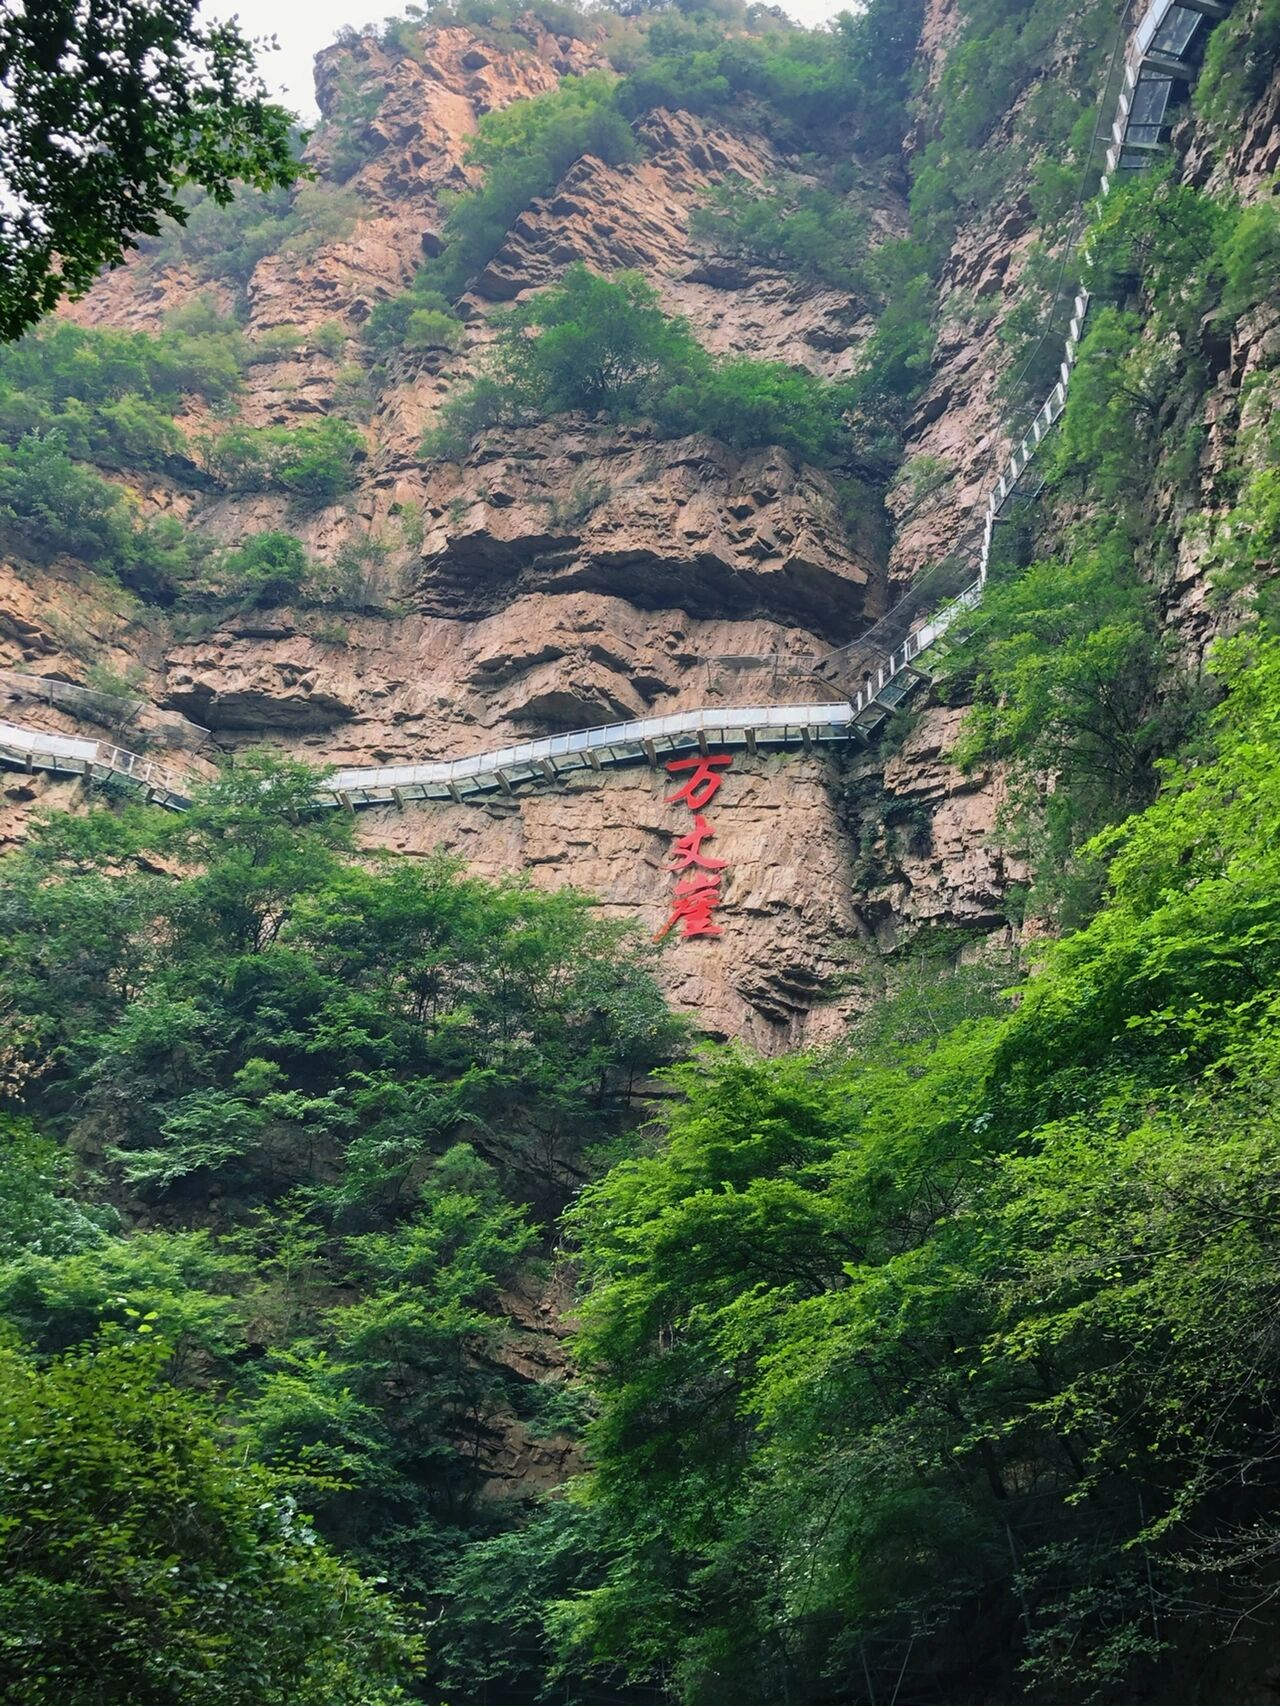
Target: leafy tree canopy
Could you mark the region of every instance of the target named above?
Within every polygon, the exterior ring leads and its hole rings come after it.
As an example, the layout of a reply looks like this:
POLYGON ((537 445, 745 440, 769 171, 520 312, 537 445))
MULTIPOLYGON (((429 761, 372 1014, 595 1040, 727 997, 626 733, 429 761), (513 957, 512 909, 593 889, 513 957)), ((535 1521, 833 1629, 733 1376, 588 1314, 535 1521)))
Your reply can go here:
POLYGON ((565 1595, 549 1621, 571 1648, 642 1677, 666 1676, 683 1702, 825 1700, 851 1673, 877 1694, 1006 1676, 1010 1654, 1033 1698, 1129 1700, 1147 1686, 1170 1631, 1195 1608, 1206 1638, 1270 1592, 1270 1549, 1280 1525, 1274 1405, 1280 1381, 1272 1319, 1280 1272, 1274 1213, 1280 935, 1276 802, 1280 797, 1280 640, 1234 642, 1219 658, 1230 692, 1215 724, 1213 754, 1169 776, 1164 796, 1095 849, 1111 861, 1108 895, 1093 922, 1052 949, 1013 1012, 994 1001, 949 1027, 893 1027, 893 1048, 855 1036, 837 1056, 759 1061, 729 1051, 682 1070, 664 1145, 589 1187, 573 1217, 589 1287, 578 1354, 601 1405, 583 1497, 600 1528, 605 1578, 565 1595))
MULTIPOLYGON (((344 855, 351 834, 345 814, 314 812, 314 775, 302 767, 268 759, 240 765, 177 819, 147 812, 77 824, 53 819, 0 873, 5 965, 12 971, 3 1029, 22 1103, 65 1131, 87 1122, 134 1186, 161 1195, 221 1175, 261 1199, 303 1183, 328 1202, 376 1213, 413 1191, 430 1157, 466 1137, 528 1179, 530 1193, 553 1201, 578 1171, 602 1112, 626 1097, 629 1076, 662 1059, 678 1037, 632 933, 591 917, 587 899, 568 890, 544 895, 515 879, 495 887, 462 876, 452 861, 351 863, 344 855), (177 860, 188 874, 179 883, 134 863, 147 853, 177 860)), ((264 536, 270 551, 289 557, 287 536, 264 536)))
POLYGON ((445 403, 441 423, 425 443, 427 453, 461 455, 474 433, 491 425, 581 411, 620 420, 648 417, 666 437, 704 431, 743 451, 776 443, 805 461, 833 461, 846 449, 845 390, 785 364, 739 357, 715 358, 702 349, 685 319, 664 314, 656 290, 633 272, 607 281, 579 263, 569 268, 559 284, 536 294, 505 318, 487 368, 475 382, 445 403))
POLYGON ((94 1706, 106 1699, 165 1706, 391 1706, 408 1698, 400 1685, 416 1667, 416 1646, 387 1602, 322 1544, 279 1478, 228 1450, 207 1408, 162 1378, 163 1345, 116 1337, 40 1365, 9 1346, 0 1349, 0 1678, 0 1698, 17 1706, 94 1706))
POLYGON ((0 214, 0 337, 14 338, 66 295, 83 294, 103 266, 117 264, 139 233, 156 234, 161 217, 186 218, 179 192, 184 184, 200 185, 216 202, 229 202, 239 181, 264 189, 289 183, 296 175, 288 113, 268 102, 251 43, 235 23, 201 23, 193 0, 43 0, 40 5, 9 8, 0 22, 0 172, 6 191, 0 214))

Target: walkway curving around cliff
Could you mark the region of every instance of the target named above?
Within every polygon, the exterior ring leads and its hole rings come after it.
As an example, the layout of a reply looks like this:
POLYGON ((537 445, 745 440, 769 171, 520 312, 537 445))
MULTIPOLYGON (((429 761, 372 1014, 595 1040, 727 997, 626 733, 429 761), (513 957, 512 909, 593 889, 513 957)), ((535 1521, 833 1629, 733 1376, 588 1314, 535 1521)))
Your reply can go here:
MULTIPOLYGON (((463 758, 427 764, 338 770, 319 786, 317 804, 350 808, 438 800, 462 801, 511 794, 524 785, 558 782, 570 774, 645 763, 656 766, 665 756, 715 749, 808 751, 873 735, 916 687, 928 679, 927 663, 957 619, 980 604, 988 575, 996 527, 1046 435, 1063 412, 1091 298, 1083 289, 1076 295, 1057 382, 999 475, 986 503, 971 582, 912 627, 899 644, 874 651, 862 685, 852 698, 834 703, 702 709, 560 734, 463 758)), ((1230 0, 1154 0, 1128 45, 1099 190, 1104 195, 1118 173, 1146 169, 1167 144, 1170 114, 1179 89, 1194 82, 1203 35, 1228 12, 1230 0)), ((129 791, 172 810, 189 805, 182 782, 150 758, 104 741, 87 740, 0 721, 0 767, 80 778, 129 791)), ((865 656, 875 644, 875 631, 817 661, 828 666, 857 649, 865 656)), ((894 611, 876 629, 892 635, 894 611)))

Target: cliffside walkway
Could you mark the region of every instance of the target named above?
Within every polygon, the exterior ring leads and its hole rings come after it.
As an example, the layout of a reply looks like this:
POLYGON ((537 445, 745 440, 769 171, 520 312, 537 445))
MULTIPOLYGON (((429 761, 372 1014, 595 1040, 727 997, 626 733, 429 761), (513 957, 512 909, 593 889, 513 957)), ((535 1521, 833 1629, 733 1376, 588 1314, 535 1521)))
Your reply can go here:
MULTIPOLYGON (((963 590, 914 626, 898 646, 879 654, 854 698, 836 703, 703 709, 566 733, 463 758, 427 764, 338 770, 324 782, 317 803, 350 808, 514 793, 522 785, 555 781, 575 772, 657 762, 666 756, 708 749, 805 750, 871 736, 928 675, 925 661, 957 619, 980 602, 986 584, 996 526, 1044 438, 1064 410, 1090 301, 1084 289, 1075 297, 1058 380, 1002 470, 985 506, 973 580, 963 590)), ((1213 22, 1227 15, 1230 0, 1154 0, 1128 44, 1100 187, 1104 195, 1117 173, 1145 169, 1167 143, 1170 114, 1179 90, 1194 81, 1201 38, 1213 22)), ((178 780, 149 758, 103 741, 80 739, 0 721, 0 765, 13 769, 76 776, 128 790, 173 810, 189 804, 178 780)))

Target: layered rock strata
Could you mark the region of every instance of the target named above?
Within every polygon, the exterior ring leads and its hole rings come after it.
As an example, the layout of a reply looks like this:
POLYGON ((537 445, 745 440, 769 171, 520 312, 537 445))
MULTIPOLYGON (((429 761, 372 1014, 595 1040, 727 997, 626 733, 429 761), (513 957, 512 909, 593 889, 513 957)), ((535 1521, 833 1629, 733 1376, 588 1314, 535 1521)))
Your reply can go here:
MULTIPOLYGON (((922 496, 907 479, 890 494, 897 527, 888 553, 874 520, 849 528, 847 490, 776 451, 737 456, 707 437, 659 443, 642 429, 574 419, 486 436, 460 464, 425 463, 417 448, 442 399, 492 337, 492 315, 581 260, 602 271, 638 266, 711 349, 799 363, 828 378, 848 373, 872 324, 863 303, 709 251, 689 234, 690 214, 708 189, 732 176, 758 181, 793 166, 762 131, 659 110, 641 119, 642 157, 614 167, 588 155, 518 220, 464 302, 465 347, 396 358, 368 412, 358 489, 340 504, 300 513, 283 493, 219 493, 204 482, 151 475, 128 481, 145 512, 169 513, 227 543, 269 527, 293 530, 318 561, 358 560, 363 587, 356 611, 256 610, 186 634, 108 600, 76 564, 0 567, 0 662, 81 680, 88 661, 142 669, 152 699, 210 728, 215 745, 233 751, 264 740, 314 762, 348 765, 422 762, 472 753, 548 732, 704 705, 792 702, 839 695, 855 684, 815 665, 877 618, 901 587, 971 539, 1002 438, 997 328, 1015 303, 1033 233, 1030 206, 1018 203, 963 229, 942 275, 940 335, 933 373, 908 434, 907 465, 939 465, 945 479, 922 496)), ((864 1000, 868 961, 925 926, 1004 932, 1006 888, 1026 874, 999 850, 1000 777, 962 777, 947 761, 958 712, 925 704, 908 739, 889 755, 738 760, 718 802, 719 851, 730 860, 720 938, 670 942, 664 961, 670 990, 712 1031, 775 1048, 831 1034, 864 1000)), ((248 370, 241 412, 247 425, 298 425, 352 409, 350 376, 362 323, 440 245, 445 196, 474 182, 465 144, 483 113, 601 64, 594 48, 527 23, 521 47, 497 47, 458 27, 433 30, 419 58, 394 57, 368 37, 320 56, 319 95, 330 106, 357 74, 382 91, 359 143, 369 159, 342 187, 326 182, 330 146, 323 128, 310 148, 321 186, 349 221, 342 233, 265 257, 248 282, 246 336, 253 342, 294 327, 292 347, 268 346, 248 370)), ((417 853, 443 843, 486 872, 525 867, 539 883, 576 882, 650 930, 662 922, 664 849, 678 826, 658 774, 641 770, 484 807, 414 807, 361 820, 365 839, 417 853)), ((151 328, 207 292, 228 306, 226 288, 144 259, 106 277, 72 315, 88 324, 151 328)), ((1259 405, 1280 339, 1274 315, 1236 327, 1220 361, 1205 455, 1223 466, 1259 405)), ((1274 107, 1264 103, 1231 159, 1189 158, 1196 179, 1261 190, 1275 165, 1274 107)), ((1201 555, 1188 535, 1169 608, 1196 653, 1211 634, 1201 555)), ((859 196, 875 238, 904 230, 903 185, 868 169, 859 196)), ((8 777, 0 833, 15 833, 37 799, 69 797, 68 786, 8 777)), ((933 77, 957 22, 953 0, 929 0, 922 48, 926 79, 933 77)), ((212 425, 197 412, 184 424, 195 437, 212 425)))

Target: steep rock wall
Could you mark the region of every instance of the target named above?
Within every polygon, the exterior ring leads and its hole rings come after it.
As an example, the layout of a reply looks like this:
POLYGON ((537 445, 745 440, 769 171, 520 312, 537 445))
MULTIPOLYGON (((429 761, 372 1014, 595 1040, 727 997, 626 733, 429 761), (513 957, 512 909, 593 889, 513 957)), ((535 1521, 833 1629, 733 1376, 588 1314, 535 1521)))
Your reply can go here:
MULTIPOLYGON (((932 374, 908 432, 907 460, 936 459, 948 478, 921 503, 895 489, 892 549, 871 518, 849 529, 837 485, 777 451, 738 456, 708 438, 657 443, 645 431, 576 419, 487 436, 461 464, 424 463, 417 446, 444 394, 491 337, 491 315, 580 259, 603 271, 638 266, 710 348, 796 362, 830 378, 849 372, 872 323, 862 303, 771 270, 711 256, 689 234, 689 213, 707 189, 731 174, 762 180, 783 162, 764 133, 660 109, 640 121, 644 157, 616 167, 586 156, 520 218, 464 302, 465 347, 397 358, 367 421, 360 483, 349 500, 300 515, 283 494, 221 494, 198 482, 152 476, 131 481, 146 511, 173 514, 229 543, 262 528, 289 527, 321 561, 373 537, 381 550, 371 610, 335 618, 311 609, 256 610, 191 636, 110 606, 74 563, 37 575, 18 562, 0 575, 0 660, 79 680, 87 657, 142 664, 153 698, 205 725, 228 751, 265 740, 317 763, 372 764, 450 758, 545 732, 688 707, 838 697, 842 681, 813 675, 814 662, 862 631, 915 575, 973 539, 989 479, 1007 445, 996 384, 1004 359, 997 331, 1018 300, 1034 229, 1030 203, 1018 198, 961 228, 940 280, 940 333, 932 374)), ((946 760, 960 714, 926 702, 905 742, 882 757, 740 759, 718 802, 718 851, 730 861, 722 939, 670 943, 667 982, 711 1031, 775 1049, 828 1035, 861 1003, 866 961, 927 925, 1006 933, 1005 894, 1026 870, 999 847, 1000 776, 962 776, 946 760)), ((331 104, 353 65, 382 91, 363 140, 372 155, 345 186, 360 212, 343 236, 259 261, 247 288, 249 339, 297 327, 298 345, 250 366, 240 414, 249 425, 297 425, 343 409, 342 378, 362 322, 440 243, 444 196, 475 179, 463 152, 481 114, 600 64, 594 48, 529 25, 523 48, 498 48, 459 28, 436 29, 419 59, 391 56, 368 37, 320 56, 319 96, 331 104), (345 350, 319 334, 335 320, 348 336, 345 350)), ((539 883, 577 882, 648 927, 663 922, 665 839, 679 827, 658 775, 646 771, 485 807, 416 807, 363 820, 368 840, 417 852, 445 844, 486 872, 524 866, 539 883)), ((188 271, 141 262, 110 275, 70 314, 85 323, 152 328, 210 288, 188 271)), ((1222 467, 1238 437, 1247 383, 1275 363, 1277 323, 1265 313, 1236 328, 1216 379, 1206 456, 1222 467)), ((1261 194, 1275 165, 1274 94, 1229 159, 1215 164, 1187 137, 1193 176, 1261 194)), ((1169 610, 1196 655, 1211 636, 1201 554, 1187 535, 1169 610)), ((882 169, 866 170, 859 197, 880 236, 904 230, 903 185, 882 169)), ((958 25, 954 0, 929 0, 922 43, 926 90, 958 25)), ((47 785, 8 781, 12 833, 47 785)), ((329 161, 323 130, 310 151, 322 179, 329 161)))
MULTIPOLYGON (((849 530, 832 480, 776 451, 736 455, 709 438, 658 442, 640 428, 613 429, 583 419, 488 436, 462 464, 424 464, 417 445, 444 393, 489 338, 489 315, 582 259, 604 272, 638 265, 711 348, 799 362, 827 376, 848 372, 870 323, 863 305, 765 269, 715 263, 688 235, 689 213, 709 187, 731 174, 761 180, 780 163, 765 135, 661 110, 642 120, 643 158, 615 168, 587 156, 521 218, 462 306, 469 330, 464 349, 402 360, 371 414, 360 484, 350 501, 300 516, 282 494, 224 495, 160 477, 138 483, 142 502, 230 542, 264 528, 289 527, 322 561, 372 534, 384 545, 382 612, 331 619, 311 610, 257 610, 190 639, 109 621, 118 655, 143 659, 155 699, 206 726, 228 750, 265 740, 317 763, 365 764, 450 758, 544 732, 694 706, 833 697, 811 665, 878 615, 885 595, 884 543, 872 520, 849 530)), ((595 64, 591 48, 529 26, 527 48, 507 53, 452 27, 434 31, 421 61, 391 58, 369 39, 320 57, 317 88, 324 104, 352 61, 383 89, 366 141, 378 150, 348 183, 361 211, 352 231, 306 255, 268 255, 248 284, 247 337, 294 326, 299 346, 250 367, 239 415, 248 425, 297 425, 331 412, 344 356, 320 349, 316 329, 336 319, 353 339, 373 304, 402 288, 420 257, 438 247, 442 196, 467 186, 464 146, 480 115, 595 64)), ((854 934, 839 776, 819 760, 742 759, 718 801, 718 850, 731 867, 722 938, 670 943, 667 981, 714 1035, 745 1035, 767 1049, 822 1035, 858 996, 847 970, 854 934)), ((367 840, 419 852, 448 845, 484 871, 526 867, 539 883, 573 882, 599 893, 603 904, 656 929, 667 909, 666 841, 679 827, 663 774, 646 772, 491 807, 418 808, 362 820, 367 840)), ((140 262, 110 275, 70 314, 84 323, 153 329, 208 288, 192 275, 140 262)), ((16 627, 27 598, 13 581, 8 660, 74 676, 83 666, 56 635, 16 627)), ((902 227, 901 190, 870 172, 864 200, 878 230, 902 227)), ((323 130, 311 158, 325 171, 323 130)))

